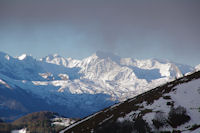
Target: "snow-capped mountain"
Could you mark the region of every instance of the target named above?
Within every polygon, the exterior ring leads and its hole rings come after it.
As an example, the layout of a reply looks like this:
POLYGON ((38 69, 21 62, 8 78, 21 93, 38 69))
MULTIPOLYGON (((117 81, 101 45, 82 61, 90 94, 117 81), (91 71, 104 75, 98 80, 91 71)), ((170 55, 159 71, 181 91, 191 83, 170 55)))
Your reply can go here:
POLYGON ((186 76, 180 78, 157 87, 151 90, 132 98, 95 113, 67 127, 59 133, 80 133, 78 132, 85 133, 128 133, 137 132, 141 133, 158 132, 196 133, 200 133, 200 71, 198 71, 186 76))
POLYGON ((200 64, 195 67, 195 71, 199 71, 200 69, 200 64))
MULTIPOLYGON (((144 60, 140 60, 129 58, 121 58, 113 54, 98 51, 94 54, 81 60, 77 60, 75 59, 62 57, 57 54, 47 56, 39 60, 33 58, 32 56, 24 54, 18 57, 12 57, 5 53, 0 52, 0 78, 2 82, 0 83, 3 88, 8 88, 8 86, 15 89, 19 88, 43 100, 50 105, 50 107, 55 105, 60 107, 58 112, 69 117, 82 117, 92 113, 113 104, 117 101, 123 101, 148 90, 154 87, 182 76, 183 75, 194 70, 191 66, 174 63, 169 61, 153 59, 144 60), (71 112, 67 114, 62 112, 71 112)), ((5 103, 1 103, 0 106, 4 107, 5 103)), ((32 109, 26 109, 29 111, 32 109)))
MULTIPOLYGON (((121 58, 113 54, 98 51, 94 54, 82 60, 74 60, 70 58, 64 58, 58 55, 48 56, 40 60, 50 63, 59 65, 64 66, 68 68, 73 68, 75 67, 80 69, 79 74, 81 74, 80 78, 75 80, 76 84, 75 88, 69 89, 73 93, 92 93, 90 94, 99 93, 104 93, 108 94, 112 96, 112 98, 120 100, 124 100, 133 96, 134 95, 141 93, 149 89, 161 84, 179 77, 188 72, 191 72, 194 68, 187 65, 183 65, 167 61, 153 59, 143 60, 138 60, 130 58, 121 58)), ((69 90, 64 87, 70 85, 64 85, 58 90, 63 92, 69 90)))

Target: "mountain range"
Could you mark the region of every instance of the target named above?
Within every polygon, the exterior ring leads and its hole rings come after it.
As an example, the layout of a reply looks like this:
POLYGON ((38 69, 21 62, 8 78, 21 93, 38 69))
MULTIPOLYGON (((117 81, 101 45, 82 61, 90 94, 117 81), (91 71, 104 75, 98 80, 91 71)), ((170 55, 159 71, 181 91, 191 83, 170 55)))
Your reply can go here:
POLYGON ((130 58, 122 58, 114 54, 99 51, 94 54, 81 60, 69 58, 65 58, 57 54, 49 55, 40 59, 36 59, 30 55, 24 54, 17 57, 13 57, 0 51, 0 118, 5 121, 9 121, 14 120, 28 113, 37 111, 46 110, 57 112, 67 117, 72 117, 81 118, 98 111, 104 108, 142 93, 162 84, 173 80, 191 72, 198 70, 199 66, 195 67, 172 62, 167 60, 153 59, 141 60, 130 58))

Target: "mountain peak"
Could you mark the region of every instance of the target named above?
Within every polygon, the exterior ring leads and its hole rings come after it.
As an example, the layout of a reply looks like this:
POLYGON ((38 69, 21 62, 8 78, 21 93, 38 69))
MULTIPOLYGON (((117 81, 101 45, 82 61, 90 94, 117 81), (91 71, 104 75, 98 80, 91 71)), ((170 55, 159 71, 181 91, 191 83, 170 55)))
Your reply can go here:
POLYGON ((1 51, 0 52, 0 56, 5 56, 7 54, 1 51))
POLYGON ((9 55, 5 53, 0 51, 0 58, 3 58, 7 60, 10 60, 10 56, 9 55))
POLYGON ((95 55, 101 58, 112 57, 120 57, 112 53, 103 51, 96 51, 95 55))
POLYGON ((112 53, 102 51, 98 51, 91 56, 95 56, 101 59, 104 59, 109 58, 114 61, 116 62, 120 62, 120 59, 122 59, 118 56, 112 53))
POLYGON ((199 71, 200 69, 200 64, 196 66, 195 69, 197 71, 199 71))
POLYGON ((171 62, 171 61, 167 59, 163 59, 153 58, 150 60, 155 61, 157 61, 161 63, 166 63, 171 62))
POLYGON ((50 61, 55 59, 56 58, 61 58, 63 57, 56 53, 54 54, 49 54, 49 55, 44 57, 39 60, 42 61, 50 61))
POLYGON ((61 58, 63 56, 61 56, 57 53, 53 53, 55 54, 51 54, 45 57, 50 59, 51 59, 51 60, 55 58, 61 58))
POLYGON ((17 58, 20 60, 24 60, 27 56, 27 54, 23 54, 17 58))
POLYGON ((56 57, 62 57, 57 53, 51 55, 55 58, 56 57))
POLYGON ((30 55, 27 54, 23 54, 17 57, 18 59, 19 60, 23 60, 32 59, 34 58, 30 55))

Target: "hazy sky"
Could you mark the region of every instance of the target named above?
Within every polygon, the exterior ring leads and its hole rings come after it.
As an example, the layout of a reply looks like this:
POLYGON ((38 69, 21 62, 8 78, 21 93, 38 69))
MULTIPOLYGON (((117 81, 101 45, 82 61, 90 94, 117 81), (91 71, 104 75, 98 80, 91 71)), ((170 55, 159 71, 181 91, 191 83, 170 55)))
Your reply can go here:
POLYGON ((23 53, 27 53, 37 57, 41 57, 49 54, 56 53, 66 57, 81 58, 87 57, 98 50, 106 51, 115 53, 123 57, 130 57, 142 59, 151 58, 155 58, 168 59, 177 62, 193 65, 200 64, 200 0, 0 0, 0 50, 14 56, 19 55, 23 53))

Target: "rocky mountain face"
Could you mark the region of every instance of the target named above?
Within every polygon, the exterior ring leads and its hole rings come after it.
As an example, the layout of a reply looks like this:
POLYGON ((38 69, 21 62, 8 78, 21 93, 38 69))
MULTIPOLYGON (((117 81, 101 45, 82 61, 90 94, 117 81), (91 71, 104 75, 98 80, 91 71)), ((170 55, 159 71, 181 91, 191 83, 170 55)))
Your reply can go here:
POLYGON ((39 60, 33 58, 32 56, 24 54, 18 57, 13 57, 1 51, 0 56, 0 111, 5 113, 0 113, 0 118, 4 120, 12 120, 23 115, 34 111, 47 110, 57 112, 68 117, 83 117, 98 111, 115 103, 135 96, 164 83, 173 80, 182 76, 186 73, 193 71, 195 71, 195 68, 185 65, 175 63, 165 60, 152 59, 144 60, 140 60, 129 58, 122 58, 113 54, 98 51, 94 54, 84 59, 80 60, 62 57, 56 54, 47 56, 39 60))
POLYGON ((150 90, 135 97, 129 99, 123 102, 116 104, 80 120, 64 129, 59 133, 91 133, 136 133, 162 132, 191 133, 200 133, 200 71, 198 71, 193 73, 162 85, 150 90))

